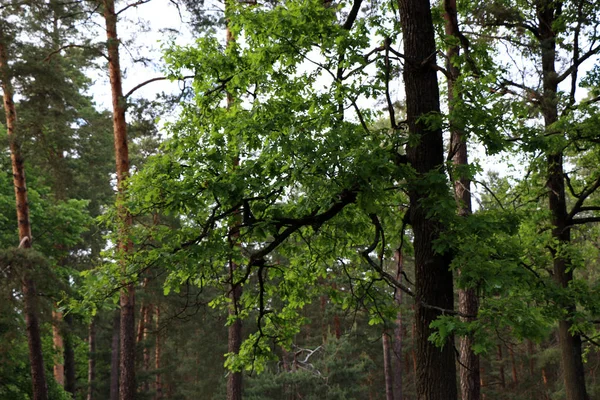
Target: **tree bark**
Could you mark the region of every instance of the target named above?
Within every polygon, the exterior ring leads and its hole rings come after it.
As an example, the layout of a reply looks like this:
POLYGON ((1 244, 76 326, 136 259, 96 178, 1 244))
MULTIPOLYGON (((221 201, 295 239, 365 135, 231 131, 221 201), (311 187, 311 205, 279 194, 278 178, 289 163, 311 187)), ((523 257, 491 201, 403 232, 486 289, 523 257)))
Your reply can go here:
MULTIPOLYGON (((404 327, 402 321, 402 317, 403 291, 396 289, 394 295, 394 300, 398 309, 396 316, 396 321, 394 330, 393 353, 394 355, 392 369, 393 367, 394 396, 394 400, 402 400, 403 396, 403 380, 402 359, 403 349, 404 327)), ((396 252, 397 266, 396 280, 402 283, 403 261, 403 254, 401 249, 396 252)))
POLYGON ((436 49, 430 3, 422 0, 398 0, 403 35, 404 53, 406 59, 403 75, 405 85, 408 129, 412 138, 406 148, 407 160, 416 173, 416 180, 409 183, 410 219, 414 235, 416 293, 416 334, 417 367, 416 386, 418 400, 457 400, 456 371, 453 340, 449 340, 441 350, 428 340, 431 333, 430 325, 441 313, 427 305, 452 310, 454 306, 452 273, 449 269, 450 255, 436 253, 433 249, 433 243, 440 235, 442 228, 440 222, 429 216, 426 204, 443 201, 448 192, 447 184, 444 179, 429 179, 431 184, 423 185, 423 180, 432 175, 443 175, 444 154, 442 131, 438 124, 428 124, 424 119, 440 115, 439 90, 436 73, 434 69, 436 49))
POLYGON ((390 337, 387 331, 385 329, 382 335, 383 358, 384 362, 384 366, 385 388, 386 400, 394 400, 393 379, 393 375, 391 355, 391 350, 390 352, 391 344, 390 337))
POLYGON ((96 320, 97 319, 93 318, 89 325, 88 342, 88 383, 87 400, 94 400, 94 390, 96 370, 95 366, 96 350, 96 330, 95 328, 96 320))
MULTIPOLYGON (((11 159, 18 225, 20 248, 30 249, 32 244, 31 224, 30 223, 24 162, 20 149, 20 145, 17 132, 17 118, 9 69, 7 44, 4 32, 4 21, 0 21, 0 77, 3 94, 3 99, 11 159)), ((29 353, 29 357, 32 381, 33 400, 47 400, 48 395, 41 341, 41 337, 38 319, 37 296, 35 285, 28 267, 23 272, 22 288, 25 319, 29 353)))
POLYGON ((63 333, 64 337, 64 355, 65 377, 65 390, 75 397, 76 385, 76 372, 75 357, 72 328, 73 326, 73 319, 72 314, 67 314, 64 319, 66 329, 63 333))
MULTIPOLYGON (((117 183, 117 210, 119 223, 118 246, 120 260, 122 264, 124 273, 126 273, 125 257, 133 248, 127 236, 132 222, 131 216, 123 204, 124 196, 124 183, 129 175, 129 163, 126 118, 125 120, 126 100, 123 96, 122 83, 119 54, 119 46, 120 42, 117 33, 117 16, 114 5, 114 0, 103 0, 105 22, 107 37, 108 65, 112 97, 114 137, 117 183)), ((120 369, 119 396, 120 400, 134 400, 136 388, 135 377, 135 288, 133 283, 124 278, 123 287, 120 294, 120 307, 121 313, 120 330, 120 369)))
POLYGON ((500 384, 502 388, 506 387, 505 373, 504 366, 504 362, 503 357, 502 346, 501 344, 497 346, 498 351, 497 354, 497 358, 499 365, 499 374, 500 384))
POLYGON ((119 363, 120 355, 119 357, 120 343, 120 311, 116 309, 114 313, 113 324, 113 330, 111 346, 111 361, 110 384, 110 400, 119 400, 119 363))
POLYGON ((160 369, 161 367, 161 355, 162 349, 161 345, 160 324, 160 309, 158 304, 155 309, 156 318, 155 319, 155 328, 156 332, 155 341, 155 368, 156 372, 155 383, 155 400, 162 400, 162 386, 160 369))
MULTIPOLYGON (((563 166, 563 152, 556 151, 547 154, 547 182, 549 201, 549 209, 551 213, 553 242, 558 243, 557 247, 551 247, 554 275, 557 284, 562 288, 567 288, 573 279, 573 274, 569 257, 565 252, 557 249, 567 246, 571 240, 565 191, 565 180, 563 166)), ((553 27, 561 12, 562 3, 550 1, 536 2, 538 19, 541 50, 541 59, 543 87, 542 112, 546 129, 551 130, 553 125, 558 121, 558 99, 557 95, 558 85, 556 69, 556 34, 553 27)), ((564 377, 566 400, 585 400, 589 399, 586 389, 584 368, 582 358, 582 344, 580 334, 570 332, 573 324, 569 319, 576 311, 576 303, 572 300, 566 299, 560 304, 566 311, 566 315, 559 323, 559 344, 561 351, 561 361, 564 377)))
MULTIPOLYGON (((448 104, 450 119, 450 155, 459 175, 454 177, 454 192, 457 205, 457 211, 460 216, 467 217, 472 214, 471 183, 470 178, 460 170, 468 165, 468 154, 466 137, 464 136, 453 115, 456 102, 461 100, 460 92, 456 90, 456 83, 461 73, 459 68, 454 63, 460 52, 458 44, 448 46, 446 53, 447 61, 445 66, 450 75, 447 80, 448 96, 448 104)), ((473 350, 474 339, 470 336, 464 336, 459 339, 459 369, 461 400, 480 400, 480 360, 473 350)), ((479 303, 476 290, 472 288, 459 289, 459 311, 466 315, 477 315, 479 303)), ((445 0, 445 33, 449 36, 453 36, 458 42, 460 35, 457 14, 456 0, 445 0)), ((458 273, 462 273, 459 268, 458 273)))
POLYGON ((58 355, 54 360, 53 370, 53 374, 55 379, 58 384, 64 387, 65 383, 64 354, 64 345, 63 336, 61 330, 63 320, 63 316, 61 312, 53 310, 52 313, 52 322, 53 344, 54 350, 58 355))

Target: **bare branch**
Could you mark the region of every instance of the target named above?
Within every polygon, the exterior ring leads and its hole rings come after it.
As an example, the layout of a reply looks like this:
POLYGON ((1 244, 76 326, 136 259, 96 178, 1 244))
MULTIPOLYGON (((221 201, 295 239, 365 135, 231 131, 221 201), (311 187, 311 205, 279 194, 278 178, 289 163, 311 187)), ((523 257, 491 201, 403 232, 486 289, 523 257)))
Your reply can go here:
MULTIPOLYGON (((131 96, 134 92, 150 83, 163 80, 167 80, 171 78, 169 77, 155 77, 141 83, 132 88, 132 89, 123 96, 126 99, 131 96)), ((194 75, 190 75, 188 76, 184 76, 178 79, 181 80, 194 78, 194 75)))
POLYGON ((152 0, 139 0, 139 1, 126 5, 124 8, 117 12, 116 13, 117 16, 129 9, 129 8, 136 7, 143 4, 150 2, 152 0))

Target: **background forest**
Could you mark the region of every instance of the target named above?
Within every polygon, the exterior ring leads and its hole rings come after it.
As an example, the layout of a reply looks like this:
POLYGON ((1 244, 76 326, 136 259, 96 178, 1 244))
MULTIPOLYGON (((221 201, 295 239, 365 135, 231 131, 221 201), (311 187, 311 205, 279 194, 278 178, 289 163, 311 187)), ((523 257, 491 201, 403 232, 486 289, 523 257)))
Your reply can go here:
POLYGON ((450 0, 230 1, 2 0, 0 7, 0 80, 4 111, 0 121, 0 400, 264 399, 583 400, 600 398, 597 372, 600 365, 600 130, 600 4, 595 0, 450 0), (179 16, 169 28, 167 15, 179 16))

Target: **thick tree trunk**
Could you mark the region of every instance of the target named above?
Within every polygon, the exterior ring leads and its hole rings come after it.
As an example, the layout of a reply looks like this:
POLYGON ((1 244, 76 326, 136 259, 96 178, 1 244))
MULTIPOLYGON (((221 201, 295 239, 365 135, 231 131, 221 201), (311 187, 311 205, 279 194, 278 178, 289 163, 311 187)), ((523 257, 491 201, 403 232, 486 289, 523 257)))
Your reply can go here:
MULTIPOLYGON (((568 216, 565 191, 565 180, 563 168, 563 152, 554 152, 547 155, 547 182, 549 201, 549 207, 552 217, 552 237, 558 246, 552 248, 554 277, 558 285, 562 288, 567 288, 573 279, 573 273, 571 268, 571 261, 565 251, 557 251, 570 243, 571 235, 568 225, 568 216)), ((543 86, 542 112, 546 128, 550 131, 558 119, 558 99, 557 95, 558 83, 555 64, 556 60, 556 35, 553 29, 554 24, 557 20, 561 11, 562 4, 549 1, 543 1, 537 5, 540 40, 543 86)), ((565 319, 559 321, 559 344, 561 351, 561 361, 564 377, 566 400, 585 400, 589 398, 586 390, 584 368, 582 358, 582 345, 580 335, 571 333, 572 324, 569 319, 576 311, 576 305, 574 301, 566 299, 561 305, 566 311, 565 319)))
MULTIPOLYGON (((11 76, 9 72, 7 43, 4 34, 4 21, 0 21, 0 77, 3 94, 3 99, 10 150, 13 176, 13 182, 15 194, 20 248, 27 249, 31 248, 32 239, 24 164, 24 160, 21 154, 19 141, 17 135, 17 119, 11 82, 11 76)), ((29 357, 32 380, 33 400, 46 400, 48 396, 41 342, 41 337, 38 319, 37 296, 34 281, 30 277, 30 271, 26 270, 23 273, 22 287, 24 310, 29 353, 29 357)))
MULTIPOLYGON (((472 212, 471 192, 470 187, 471 183, 469 177, 462 173, 460 167, 468 166, 468 153, 466 140, 461 129, 457 126, 453 115, 455 102, 461 100, 455 86, 460 74, 459 68, 455 66, 454 59, 459 56, 460 50, 459 45, 450 45, 446 51, 447 60, 446 67, 450 76, 447 81, 448 95, 448 105, 450 117, 450 155, 455 166, 459 167, 457 171, 460 175, 454 177, 454 192, 457 205, 458 214, 467 218, 472 212)), ((459 369, 461 400, 480 400, 480 365, 479 357, 473 352, 473 336, 462 336, 459 342, 459 369)), ((445 34, 459 40, 460 33, 458 24, 456 0, 445 0, 445 34)), ((466 315, 476 315, 479 307, 477 293, 473 288, 459 290, 459 311, 466 315)))
POLYGON ((385 388, 386 400, 394 400, 393 379, 393 372, 391 354, 391 341, 388 332, 384 330, 382 336, 383 358, 384 362, 384 366, 385 388))
POLYGON ((429 1, 419 0, 398 0, 403 36, 404 52, 406 60, 403 73, 406 95, 407 117, 409 133, 412 138, 406 148, 407 158, 416 175, 416 180, 409 185, 410 209, 410 220, 414 235, 416 290, 416 334, 417 367, 416 386, 418 400, 456 400, 457 396, 454 344, 451 338, 441 350, 427 340, 431 334, 430 325, 441 313, 428 305, 451 310, 454 306, 453 287, 453 275, 449 268, 450 257, 433 251, 433 242, 440 236, 441 224, 433 218, 427 216, 428 210, 426 204, 442 202, 448 191, 446 182, 442 179, 427 179, 434 184, 423 185, 422 181, 430 175, 443 174, 444 152, 441 129, 435 124, 427 124, 423 116, 434 116, 440 113, 439 92, 437 77, 434 68, 436 51, 432 18, 429 1))
POLYGON ((87 400, 94 400, 94 390, 96 370, 95 366, 96 352, 96 320, 97 319, 93 318, 89 325, 88 342, 88 383, 87 400))
MULTIPOLYGON (((129 163, 126 119, 125 121, 126 100, 123 96, 119 52, 119 46, 120 42, 117 33, 117 17, 114 6, 114 0, 103 0, 107 38, 108 64, 112 98, 114 138, 117 182, 117 205, 119 224, 118 248, 120 257, 124 258, 133 247, 127 236, 131 222, 131 216, 122 203, 124 192, 124 181, 129 177, 129 163)), ((119 396, 120 400, 134 400, 136 388, 135 379, 135 290, 133 282, 125 282, 120 294, 121 319, 120 324, 120 369, 119 396)), ((121 259, 124 272, 125 270, 125 260, 121 259)))
POLYGON ((110 384, 110 400, 119 400, 119 365, 120 355, 119 357, 120 349, 120 311, 115 309, 114 315, 112 327, 113 327, 113 330, 111 346, 111 361, 110 384))

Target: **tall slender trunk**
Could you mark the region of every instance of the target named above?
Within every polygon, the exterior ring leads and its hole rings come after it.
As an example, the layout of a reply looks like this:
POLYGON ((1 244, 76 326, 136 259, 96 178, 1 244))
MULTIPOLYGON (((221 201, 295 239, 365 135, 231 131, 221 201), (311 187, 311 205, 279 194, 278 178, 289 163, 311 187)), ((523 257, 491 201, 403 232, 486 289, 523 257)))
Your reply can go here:
MULTIPOLYGON (((396 289, 394 295, 394 300, 398 309, 395 322, 393 348, 393 371, 394 393, 394 400, 402 400, 403 396, 403 381, 402 358, 403 350, 404 328, 402 321, 402 317, 403 291, 396 289)), ((397 266, 396 280, 402 283, 403 261, 403 254, 401 249, 396 252, 397 266)))
MULTIPOLYGON (((549 209, 551 213, 553 242, 559 244, 552 249, 554 277, 558 285, 562 288, 567 288, 573 279, 573 273, 571 267, 571 260, 566 252, 557 250, 568 245, 571 239, 571 233, 568 223, 568 216, 565 191, 565 180, 563 168, 563 155, 562 151, 547 153, 547 182, 549 201, 549 209)), ((558 121, 558 82, 555 64, 557 56, 556 51, 556 34, 553 28, 554 24, 560 16, 562 3, 548 0, 536 3, 539 27, 543 86, 542 112, 546 129, 551 130, 553 125, 558 121)), ((564 375, 565 392, 567 400, 585 400, 589 398, 586 390, 584 368, 582 358, 582 344, 580 335, 571 331, 573 325, 569 318, 576 312, 576 305, 573 300, 565 299, 561 305, 566 312, 566 316, 560 321, 558 330, 561 353, 561 362, 564 375)))
MULTIPOLYGON (((228 328, 228 353, 238 354, 240 350, 242 341, 242 321, 238 318, 239 310, 239 304, 242 293, 242 289, 241 285, 235 282, 235 270, 239 267, 235 262, 231 261, 229 263, 231 284, 230 295, 232 302, 228 313, 236 318, 228 328)), ((242 400, 242 373, 239 371, 230 371, 228 376, 227 385, 227 400, 242 400)), ((233 246, 237 246, 239 238, 239 228, 240 222, 237 217, 231 228, 231 240, 233 246)), ((226 36, 226 41, 228 47, 235 39, 229 27, 229 22, 227 19, 226 36)), ((233 103, 233 96, 227 92, 227 107, 229 108, 233 103)), ((240 159, 236 156, 233 162, 233 167, 237 168, 240 159)), ((226 13, 227 11, 229 0, 225 0, 226 13)))
POLYGON ((96 371, 95 364, 96 356, 96 320, 97 319, 93 318, 89 325, 88 340, 88 352, 89 350, 88 359, 88 388, 86 400, 94 400, 94 390, 96 371))
POLYGON ((158 304, 155 309, 155 313, 156 317, 155 320, 155 329, 156 333, 155 340, 155 368, 156 372, 155 381, 155 400, 162 400, 162 393, 163 389, 162 385, 160 367, 161 369, 161 359, 162 353, 160 327, 160 309, 158 304))
POLYGON ((502 388, 506 387, 505 373, 504 366, 504 362, 502 349, 502 345, 501 344, 497 346, 498 351, 497 354, 497 358, 499 366, 499 374, 500 384, 502 388))
POLYGON ((61 330, 63 319, 62 312, 54 310, 52 312, 52 321, 53 343, 54 350, 58 356, 54 358, 53 373, 54 377, 56 381, 59 385, 64 386, 65 380, 64 360, 63 356, 64 352, 64 345, 63 336, 61 330))
POLYGON ((449 268, 451 259, 449 255, 436 253, 433 248, 433 243, 440 235, 442 228, 440 222, 429 216, 424 204, 432 201, 433 196, 447 196, 447 183, 442 179, 427 179, 433 184, 423 185, 421 181, 431 175, 443 174, 444 150, 441 129, 434 124, 428 124, 423 117, 440 114, 439 90, 436 72, 432 66, 436 61, 436 50, 430 2, 421 0, 398 0, 403 37, 404 54, 407 61, 404 66, 403 76, 405 85, 407 114, 409 133, 412 138, 406 148, 407 160, 416 173, 416 180, 409 185, 410 211, 410 221, 414 235, 416 290, 416 330, 417 368, 416 387, 418 400, 457 400, 456 373, 453 339, 449 340, 441 350, 428 340, 432 332, 429 325, 440 315, 440 311, 427 306, 433 306, 450 310, 454 308, 453 275, 449 268))
MULTIPOLYGON (((448 46, 446 53, 447 59, 446 67, 449 74, 447 81, 448 95, 448 104, 450 119, 450 153, 453 163, 457 168, 459 175, 454 177, 454 192, 457 205, 458 214, 466 218, 472 214, 471 192, 470 188, 471 182, 469 177, 462 172, 468 164, 468 154, 466 138, 456 123, 456 118, 453 117, 456 102, 461 100, 460 92, 456 90, 456 83, 460 76, 460 70, 455 64, 455 60, 460 54, 460 47, 456 44, 448 46)), ((480 360, 473 350, 474 341, 472 336, 461 336, 459 342, 459 369, 461 400, 480 400, 480 360)), ((444 0, 445 12, 445 34, 459 40, 460 34, 458 22, 456 0, 444 0)), ((476 290, 472 288, 459 290, 459 311, 466 315, 476 315, 479 307, 479 302, 476 290)))
POLYGON ((119 363, 120 355, 119 357, 120 341, 120 311, 115 309, 112 325, 113 329, 111 345, 111 359, 110 382, 110 400, 119 400, 119 363))
POLYGON ((73 319, 72 314, 67 314, 64 318, 65 325, 64 336, 64 355, 65 377, 65 390, 75 397, 76 385, 76 373, 75 356, 73 338, 74 335, 72 331, 73 325, 73 319))
MULTIPOLYGON (((124 273, 126 268, 124 258, 133 248, 127 236, 132 222, 131 217, 123 204, 124 196, 124 181, 129 177, 129 161, 127 135, 127 128, 125 116, 126 106, 126 100, 123 96, 121 73, 119 55, 119 47, 120 41, 117 34, 117 16, 114 5, 114 0, 103 0, 105 22, 107 37, 108 65, 112 97, 114 137, 117 183, 117 209, 119 225, 118 246, 120 261, 123 265, 124 273)), ((134 400, 136 388, 135 377, 135 288, 133 283, 126 281, 120 295, 121 320, 120 325, 120 367, 119 396, 120 400, 134 400)))
POLYGON ((518 379, 518 374, 517 367, 514 354, 513 346, 509 344, 508 348, 511 361, 511 372, 513 388, 517 386, 519 382, 518 379))
POLYGON ((391 354, 391 342, 389 334, 385 329, 382 335, 383 358, 384 364, 385 389, 386 400, 394 400, 393 379, 393 372, 391 354))
MULTIPOLYGON (((22 156, 17 131, 17 118, 9 69, 7 44, 4 32, 4 21, 0 21, 0 77, 3 94, 3 99, 10 150, 17 215, 20 248, 27 249, 31 248, 32 240, 24 163, 24 159, 22 156)), ((35 285, 28 267, 23 272, 22 289, 27 338, 28 342, 30 367, 32 379, 33 400, 46 400, 48 396, 41 342, 41 337, 38 319, 37 295, 35 285)))

